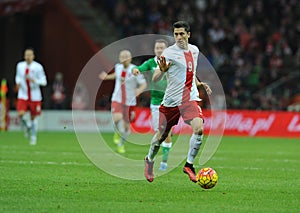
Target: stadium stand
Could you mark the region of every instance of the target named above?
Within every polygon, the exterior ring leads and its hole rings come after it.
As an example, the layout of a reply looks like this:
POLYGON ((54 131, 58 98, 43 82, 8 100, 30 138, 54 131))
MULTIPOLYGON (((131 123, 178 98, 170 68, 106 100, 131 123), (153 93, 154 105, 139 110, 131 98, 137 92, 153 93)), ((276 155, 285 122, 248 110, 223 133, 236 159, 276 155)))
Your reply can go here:
POLYGON ((108 17, 112 20, 120 38, 140 34, 149 33, 168 34, 170 30, 170 25, 173 21, 183 19, 189 21, 193 30, 192 42, 197 44, 215 68, 222 82, 227 98, 227 107, 234 109, 279 110, 285 110, 293 102, 293 97, 300 93, 299 77, 300 51, 300 21, 300 5, 294 0, 256 1, 213 1, 197 0, 173 1, 168 0, 160 1, 142 1, 132 0, 126 1, 90 0, 92 6, 106 12, 108 17))
MULTIPOLYGON (((13 73, 15 62, 21 59, 21 52, 26 45, 35 46, 39 53, 40 59, 45 65, 49 79, 53 80, 56 72, 63 70, 72 92, 78 76, 82 68, 89 58, 102 47, 116 40, 129 36, 146 33, 169 34, 172 22, 181 19, 188 20, 192 28, 192 33, 191 43, 195 43, 215 68, 223 85, 226 96, 227 108, 234 109, 275 110, 284 110, 299 111, 300 78, 300 6, 297 0, 269 0, 239 1, 217 0, 210 1, 204 0, 188 0, 184 1, 156 0, 149 1, 127 0, 76 0, 30 0, 26 1, 6 0, 0 2, 0 23, 4 32, 0 36, 1 40, 0 47, 4 50, 0 55, 0 78, 5 76, 8 80, 10 99, 13 99, 13 73)), ((108 97, 103 95, 104 100, 97 100, 101 108, 105 108, 108 97)), ((45 102, 45 108, 50 108, 50 103, 45 102)), ((113 87, 107 84, 106 89, 113 87)))

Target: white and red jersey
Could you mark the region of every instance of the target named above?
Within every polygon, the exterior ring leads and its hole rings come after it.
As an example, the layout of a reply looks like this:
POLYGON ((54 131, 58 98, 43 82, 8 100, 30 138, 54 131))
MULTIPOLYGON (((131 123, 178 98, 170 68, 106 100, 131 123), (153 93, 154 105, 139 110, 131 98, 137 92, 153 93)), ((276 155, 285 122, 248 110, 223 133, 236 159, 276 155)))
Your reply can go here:
POLYGON ((132 64, 131 64, 125 69, 123 64, 119 63, 115 65, 115 76, 116 74, 114 93, 113 91, 112 97, 112 101, 118 102, 128 106, 135 106, 136 104, 136 96, 135 92, 139 85, 146 83, 146 81, 143 75, 141 74, 137 76, 132 75, 132 69, 136 66, 132 64))
POLYGON ((47 82, 43 67, 42 65, 37 62, 33 61, 31 64, 27 64, 26 61, 22 61, 17 64, 16 70, 15 83, 20 85, 18 92, 18 99, 20 99, 32 101, 40 101, 42 100, 42 96, 40 88, 40 86, 46 86, 47 82), (35 80, 33 81, 35 82, 30 82, 27 78, 27 77, 35 80))
POLYGON ((163 100, 161 105, 168 107, 172 107, 179 106, 188 101, 200 101, 199 94, 196 84, 195 77, 196 79, 196 70, 199 52, 199 50, 195 45, 188 44, 188 50, 182 49, 175 44, 165 49, 162 55, 166 58, 167 61, 172 63, 169 69, 166 73, 167 81, 167 86, 163 100))

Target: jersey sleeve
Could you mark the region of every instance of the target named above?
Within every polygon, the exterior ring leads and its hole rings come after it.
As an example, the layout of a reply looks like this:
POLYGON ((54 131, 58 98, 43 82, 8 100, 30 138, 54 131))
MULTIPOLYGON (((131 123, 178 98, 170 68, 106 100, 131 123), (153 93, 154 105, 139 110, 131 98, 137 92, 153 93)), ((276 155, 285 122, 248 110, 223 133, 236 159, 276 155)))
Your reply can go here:
POLYGON ((20 70, 19 65, 20 67, 19 62, 16 67, 16 71, 15 82, 16 84, 20 84, 21 82, 20 70))
POLYGON ((139 85, 146 83, 146 80, 142 74, 140 74, 136 76, 137 81, 139 85))
POLYGON ((36 76, 35 77, 35 83, 40 85, 42 86, 46 86, 47 84, 46 76, 43 68, 42 65, 39 65, 38 71, 36 76))
POLYGON ((141 65, 134 68, 138 68, 140 72, 143 72, 151 70, 150 62, 152 61, 148 60, 146 61, 141 65))

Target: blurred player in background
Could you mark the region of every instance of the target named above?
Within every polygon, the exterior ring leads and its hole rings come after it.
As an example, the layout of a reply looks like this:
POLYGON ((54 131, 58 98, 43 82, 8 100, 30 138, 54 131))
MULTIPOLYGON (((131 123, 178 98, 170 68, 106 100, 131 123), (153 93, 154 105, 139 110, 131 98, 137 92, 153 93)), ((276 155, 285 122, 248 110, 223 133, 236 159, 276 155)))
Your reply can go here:
POLYGON ((53 109, 66 109, 66 86, 65 86, 63 73, 59 72, 58 71, 55 75, 54 81, 53 81, 52 85, 52 89, 51 102, 52 100, 51 107, 53 109))
POLYGON ((159 79, 161 79, 165 73, 167 78, 167 86, 162 103, 159 109, 160 113, 159 118, 159 129, 152 139, 148 154, 145 158, 145 167, 144 174, 147 180, 151 183, 154 179, 154 174, 153 169, 154 163, 154 159, 160 147, 160 145, 167 137, 172 127, 178 123, 180 116, 182 116, 183 120, 192 127, 193 133, 190 139, 190 144, 186 162, 186 163, 182 171, 187 174, 192 182, 196 182, 196 176, 194 166, 193 168, 194 161, 199 151, 203 136, 203 117, 201 109, 197 102, 201 100, 196 86, 203 86, 209 95, 212 91, 206 83, 198 82, 196 80, 196 71, 199 49, 195 46, 188 43, 188 40, 190 36, 190 27, 188 23, 183 21, 180 21, 173 24, 174 29, 173 33, 175 40, 175 44, 165 49, 162 54, 158 59, 159 70, 156 70, 153 77, 159 79))
MULTIPOLYGON (((159 108, 162 101, 167 84, 166 76, 164 76, 158 81, 152 81, 156 79, 154 79, 150 82, 151 92, 151 105, 150 105, 153 129, 156 133, 158 131, 159 115, 159 108)), ((135 75, 139 75, 141 71, 142 73, 150 70, 152 79, 152 77, 156 69, 160 69, 157 64, 158 56, 159 58, 166 47, 167 49, 168 43, 165 39, 159 39, 155 41, 154 48, 155 57, 150 59, 146 61, 141 65, 133 69, 132 72, 135 75)), ((170 150, 172 146, 171 130, 166 139, 161 143, 162 149, 162 161, 159 169, 163 171, 167 169, 167 162, 170 150)))
POLYGON ((17 111, 21 121, 22 126, 25 131, 25 136, 28 136, 31 132, 30 139, 30 145, 36 145, 37 141, 37 131, 38 123, 37 116, 41 114, 42 104, 42 96, 40 86, 46 86, 47 82, 43 67, 43 66, 34 60, 35 57, 33 48, 27 48, 24 53, 24 57, 25 61, 22 61, 17 64, 16 71, 15 81, 18 92, 17 111), (26 119, 24 115, 25 115, 28 109, 30 110, 30 119, 26 119))
POLYGON ((121 138, 117 141, 117 150, 120 154, 125 153, 125 149, 124 144, 127 138, 130 134, 130 124, 135 118, 134 106, 136 106, 136 97, 140 94, 145 90, 147 86, 146 81, 143 75, 134 76, 131 71, 136 65, 131 64, 132 58, 130 51, 126 50, 122 50, 119 55, 119 59, 120 63, 116 64, 114 69, 115 71, 114 73, 110 74, 103 72, 98 75, 101 80, 115 80, 115 86, 111 101, 111 110, 115 126, 120 137, 121 138))

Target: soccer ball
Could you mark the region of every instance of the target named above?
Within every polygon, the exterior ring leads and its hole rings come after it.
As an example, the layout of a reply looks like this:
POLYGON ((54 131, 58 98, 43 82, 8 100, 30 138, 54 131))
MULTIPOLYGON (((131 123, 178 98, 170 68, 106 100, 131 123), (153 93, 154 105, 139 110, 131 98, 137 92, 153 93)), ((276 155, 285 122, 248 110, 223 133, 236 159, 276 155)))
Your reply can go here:
POLYGON ((197 183, 198 184, 203 188, 206 189, 210 189, 214 187, 217 183, 218 179, 218 176, 215 170, 211 168, 203 168, 197 173, 196 177, 197 183))

